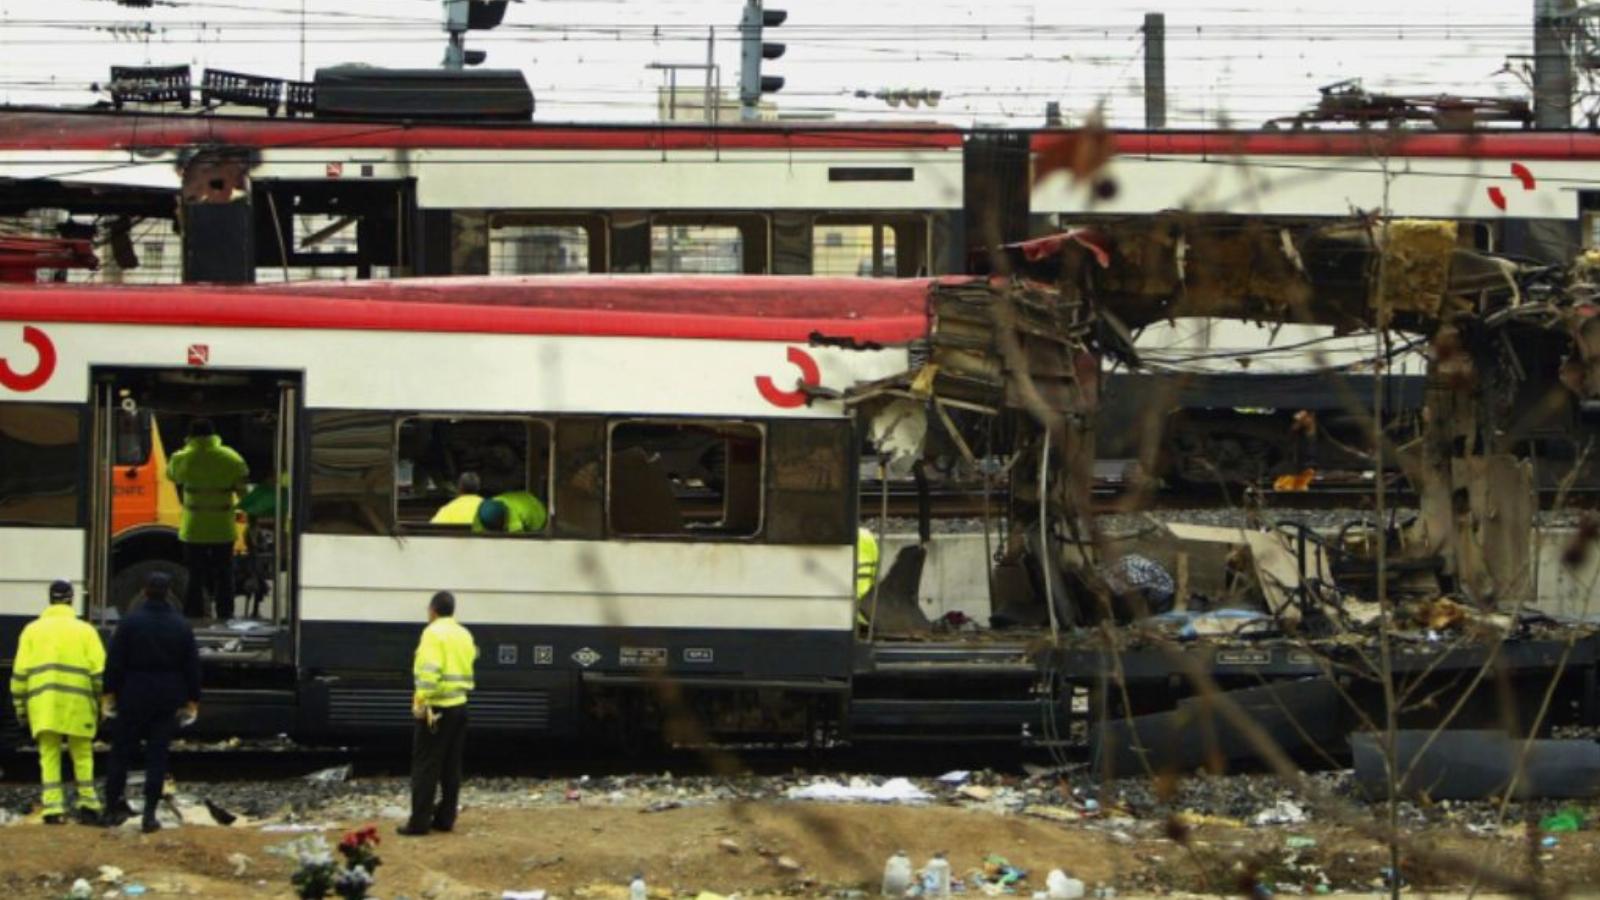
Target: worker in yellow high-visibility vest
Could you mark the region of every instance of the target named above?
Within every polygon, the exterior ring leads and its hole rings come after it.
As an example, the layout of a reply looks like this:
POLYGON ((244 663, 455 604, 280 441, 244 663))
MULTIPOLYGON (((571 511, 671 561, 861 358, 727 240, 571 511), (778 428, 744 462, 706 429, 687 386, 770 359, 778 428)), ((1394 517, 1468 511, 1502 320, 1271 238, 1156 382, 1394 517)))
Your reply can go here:
POLYGON ((56 581, 49 587, 49 605, 39 618, 25 627, 20 636, 11 679, 11 692, 17 721, 26 723, 38 745, 44 821, 48 824, 65 824, 67 809, 62 770, 62 750, 64 744, 72 760, 78 819, 86 824, 98 823, 102 806, 94 786, 93 743, 99 720, 99 704, 106 654, 101 638, 92 626, 76 617, 73 607, 73 588, 67 581, 56 581))
POLYGON ((455 597, 442 590, 431 597, 428 614, 429 624, 423 631, 413 662, 414 693, 413 700, 414 731, 411 787, 412 805, 410 820, 397 830, 401 835, 416 836, 435 831, 451 832, 457 816, 467 718, 467 700, 475 685, 474 668, 478 650, 470 632, 455 620, 455 597))
POLYGON ((870 624, 865 607, 869 600, 877 578, 880 555, 878 543, 872 532, 864 527, 859 527, 856 551, 856 596, 858 603, 857 624, 863 628, 870 624))

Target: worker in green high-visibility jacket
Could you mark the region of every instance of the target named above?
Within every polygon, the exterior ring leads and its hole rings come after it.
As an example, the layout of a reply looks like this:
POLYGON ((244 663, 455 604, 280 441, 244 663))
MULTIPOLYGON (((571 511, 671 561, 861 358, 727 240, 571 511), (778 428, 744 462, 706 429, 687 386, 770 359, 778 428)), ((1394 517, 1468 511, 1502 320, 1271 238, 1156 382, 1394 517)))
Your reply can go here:
POLYGON ((483 502, 478 509, 471 528, 474 533, 535 533, 543 530, 547 521, 547 512, 543 503, 529 491, 512 491, 499 494, 483 502))
POLYGON ((206 610, 205 593, 210 593, 219 621, 232 618, 234 601, 233 555, 238 533, 235 516, 235 497, 243 493, 249 470, 241 455, 223 444, 211 421, 203 418, 192 421, 184 448, 173 455, 168 464, 168 478, 178 487, 182 509, 179 532, 189 576, 184 603, 185 614, 191 618, 204 618, 206 610))

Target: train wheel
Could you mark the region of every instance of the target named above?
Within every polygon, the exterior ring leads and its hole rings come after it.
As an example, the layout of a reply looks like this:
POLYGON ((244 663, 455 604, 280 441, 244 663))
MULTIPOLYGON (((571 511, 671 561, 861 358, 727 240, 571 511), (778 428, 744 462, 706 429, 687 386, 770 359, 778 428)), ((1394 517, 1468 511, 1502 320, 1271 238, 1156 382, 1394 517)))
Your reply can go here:
POLYGON ((169 596, 175 604, 181 606, 188 580, 188 571, 182 564, 164 559, 149 559, 133 564, 114 575, 111 581, 109 602, 121 614, 126 614, 140 594, 150 576, 157 572, 166 573, 171 580, 169 596))

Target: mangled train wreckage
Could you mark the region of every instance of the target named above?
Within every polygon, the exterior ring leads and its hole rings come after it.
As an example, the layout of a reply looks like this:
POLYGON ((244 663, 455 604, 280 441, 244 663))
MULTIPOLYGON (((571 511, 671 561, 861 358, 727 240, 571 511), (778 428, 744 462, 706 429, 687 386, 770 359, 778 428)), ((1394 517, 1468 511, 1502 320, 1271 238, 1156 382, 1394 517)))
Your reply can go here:
POLYGON ((427 591, 453 587, 483 649, 475 727, 513 735, 667 739, 1001 740, 1059 747, 1091 739, 1105 765, 1123 768, 1250 755, 1249 743, 1213 724, 1209 741, 1181 740, 1219 689, 1291 747, 1335 754, 1385 695, 1373 648, 1392 644, 1392 672, 1409 703, 1401 719, 1467 726, 1498 720, 1500 685, 1552 701, 1521 704, 1523 729, 1597 720, 1597 642, 1585 627, 1530 612, 1531 491, 1519 435, 1600 400, 1600 334, 1590 267, 1538 268, 1459 248, 1447 223, 1399 221, 1282 230, 1230 219, 1169 216, 1012 247, 1012 272, 991 277, 901 281, 650 277, 461 278, 247 287, 1 286, 0 420, 8 464, 0 481, 0 646, 10 646, 48 580, 68 575, 85 585, 84 613, 108 629, 125 606, 114 543, 118 494, 160 450, 162 430, 209 415, 274 489, 277 513, 256 534, 257 617, 203 626, 210 729, 232 734, 379 737, 407 728, 406 656, 427 591), (1168 530, 1159 539, 1215 547, 1163 599, 1113 567, 1122 547, 1098 529, 1090 499, 1094 429, 1141 427, 1097 415, 1103 360, 1135 357, 1128 329, 1176 314, 1309 321, 1419 335, 1432 349, 1426 428, 1414 438, 1384 434, 1422 500, 1407 522, 1377 507, 1370 523, 1331 537, 1306 528, 1168 530), (953 632, 929 622, 916 600, 928 538, 900 553, 856 609, 856 528, 877 526, 856 489, 862 463, 918 469, 939 454, 982 474, 995 565, 987 572, 993 627, 953 632), (461 470, 481 471, 486 491, 534 491, 550 504, 545 528, 520 535, 479 535, 428 521, 461 470), (1215 574, 1227 591, 1189 590, 1215 574))
MULTIPOLYGON (((1569 268, 1529 265, 1462 247, 1452 221, 1378 219, 1292 229, 1236 217, 1172 214, 1055 235, 1006 248, 1007 286, 955 285, 936 292, 928 355, 900 376, 855 389, 848 398, 874 420, 926 410, 928 440, 975 464, 974 447, 1002 447, 1006 480, 990 583, 996 621, 1047 628, 1052 639, 1030 656, 1041 665, 1041 690, 1064 716, 1071 697, 1100 765, 1126 773, 1259 758, 1259 747, 1216 709, 1219 692, 1282 745, 1318 763, 1346 754, 1351 733, 1379 728, 1391 683, 1398 725, 1546 732, 1558 724, 1595 721, 1595 638, 1581 619, 1594 586, 1592 518, 1569 533, 1558 564, 1575 575, 1566 620, 1537 609, 1538 569, 1530 435, 1565 432, 1600 408, 1600 330, 1591 257, 1569 268), (1400 345, 1425 347, 1430 366, 1420 427, 1410 433, 1374 426, 1365 450, 1374 468, 1395 459, 1417 501, 1410 509, 1385 508, 1382 479, 1373 480, 1363 514, 1333 534, 1251 508, 1255 529, 1162 525, 1137 540, 1099 531, 1090 500, 1095 429, 1154 434, 1162 411, 1146 410, 1145 421, 1104 418, 1096 404, 1105 358, 1138 364, 1128 333, 1154 321, 1189 316, 1320 323, 1376 335, 1378 360, 1400 345), (1132 550, 1179 560, 1180 583, 1159 575, 1154 589, 1116 561, 1132 550)), ((913 633, 930 630, 892 570, 880 589, 894 614, 874 620, 913 633)), ((876 658, 908 671, 934 667, 947 646, 875 642, 876 658)), ((1066 723, 1050 721, 1047 740, 1071 734, 1066 723)), ((1134 510, 1147 498, 1136 485, 1124 502, 1134 510)), ((1344 398, 1353 410, 1370 398, 1344 398)))

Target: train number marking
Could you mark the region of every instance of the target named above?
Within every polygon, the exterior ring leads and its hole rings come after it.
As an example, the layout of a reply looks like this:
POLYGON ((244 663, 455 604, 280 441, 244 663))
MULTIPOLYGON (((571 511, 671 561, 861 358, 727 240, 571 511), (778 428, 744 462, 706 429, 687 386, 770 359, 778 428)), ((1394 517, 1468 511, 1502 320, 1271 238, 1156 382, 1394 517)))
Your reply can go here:
POLYGON ((498 661, 500 665, 516 665, 519 657, 519 649, 517 645, 513 644, 503 644, 498 646, 498 661))
POLYGON ((1254 651, 1240 650, 1238 651, 1218 651, 1215 657, 1215 663, 1219 666, 1237 666, 1266 665, 1271 663, 1271 653, 1267 651, 1254 651))
POLYGON ((209 365, 209 345, 205 344, 190 344, 187 349, 187 362, 189 366, 203 367, 209 365))
POLYGON ((685 648, 683 652, 683 659, 685 663, 690 663, 706 664, 714 662, 714 652, 713 648, 685 648))
POLYGON ((535 665, 551 665, 554 661, 554 656, 553 647, 549 645, 538 645, 533 648, 533 661, 535 665))
POLYGON ((22 330, 23 341, 33 348, 38 358, 32 370, 25 372, 15 371, 4 357, 0 357, 0 384, 10 390, 21 393, 33 391, 47 383, 55 371, 57 358, 55 346, 48 336, 41 330, 32 326, 24 326, 22 330))
MULTIPOLYGON (((779 389, 771 376, 762 375, 755 378, 756 389, 766 401, 779 408, 796 408, 806 404, 807 394, 802 389, 788 390, 779 389)), ((787 361, 800 370, 801 376, 798 384, 804 386, 815 387, 821 384, 820 370, 812 355, 797 347, 790 347, 787 351, 787 361)))
POLYGON ((572 660, 585 669, 589 668, 601 659, 601 655, 596 651, 588 647, 584 647, 570 655, 572 660))
POLYGON ((622 666, 647 668, 654 667, 664 667, 667 663, 667 648, 655 647, 621 647, 619 655, 619 662, 622 666))

